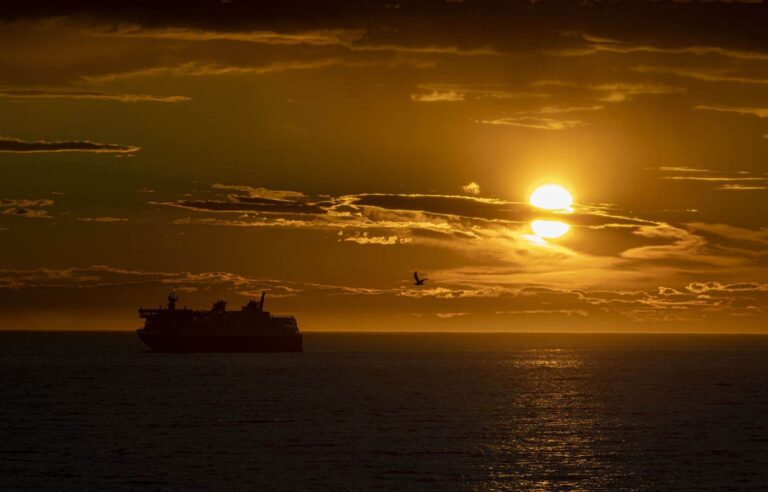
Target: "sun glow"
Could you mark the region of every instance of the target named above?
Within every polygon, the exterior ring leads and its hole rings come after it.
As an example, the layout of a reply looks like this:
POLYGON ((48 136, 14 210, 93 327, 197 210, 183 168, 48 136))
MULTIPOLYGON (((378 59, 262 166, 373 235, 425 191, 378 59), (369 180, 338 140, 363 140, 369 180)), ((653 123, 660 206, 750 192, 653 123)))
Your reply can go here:
POLYGON ((566 210, 570 211, 571 206, 574 200, 570 192, 560 185, 554 184, 547 184, 537 187, 532 193, 529 200, 532 205, 539 208, 549 210, 566 210))
POLYGON ((540 220, 536 220, 531 223, 531 228, 536 236, 540 238, 553 239, 561 237, 569 231, 570 227, 568 224, 558 221, 540 220))

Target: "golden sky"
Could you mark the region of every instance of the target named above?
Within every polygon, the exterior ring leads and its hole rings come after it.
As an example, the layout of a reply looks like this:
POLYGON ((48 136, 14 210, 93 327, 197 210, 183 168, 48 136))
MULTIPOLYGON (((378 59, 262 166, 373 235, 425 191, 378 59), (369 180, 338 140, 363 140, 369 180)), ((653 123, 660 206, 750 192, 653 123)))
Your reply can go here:
POLYGON ((0 27, 0 329, 128 329, 140 326, 135 308, 159 304, 172 288, 188 306, 207 307, 219 297, 236 307, 266 288, 268 310, 295 313, 303 330, 626 331, 753 332, 768 329, 768 5, 760 1, 520 1, 250 2, 228 1, 136 2, 116 8, 109 2, 36 2, 2 9, 0 27), (531 192, 547 182, 564 186, 576 200, 569 210, 545 210, 528 203, 531 192), (557 238, 544 238, 531 227, 536 220, 566 223, 569 231, 557 238), (412 285, 414 269, 430 278, 422 287, 412 285))

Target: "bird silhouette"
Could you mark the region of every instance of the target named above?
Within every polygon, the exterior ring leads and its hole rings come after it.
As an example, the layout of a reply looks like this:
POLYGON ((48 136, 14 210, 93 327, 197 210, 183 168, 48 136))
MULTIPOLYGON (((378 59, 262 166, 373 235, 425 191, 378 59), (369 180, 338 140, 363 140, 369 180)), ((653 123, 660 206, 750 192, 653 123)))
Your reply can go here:
POLYGON ((415 285, 419 286, 425 284, 423 283, 429 279, 427 277, 423 278, 420 278, 417 271, 414 271, 413 275, 414 281, 415 279, 414 285, 415 285))

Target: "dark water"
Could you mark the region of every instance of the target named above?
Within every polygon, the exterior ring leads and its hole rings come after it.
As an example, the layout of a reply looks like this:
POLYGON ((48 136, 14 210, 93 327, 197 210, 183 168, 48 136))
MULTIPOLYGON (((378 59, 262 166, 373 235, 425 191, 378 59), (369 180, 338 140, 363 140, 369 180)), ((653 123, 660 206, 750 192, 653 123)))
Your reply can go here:
POLYGON ((173 355, 145 353, 133 334, 77 333, 0 333, 0 490, 172 490, 663 490, 764 489, 768 480, 768 337, 545 335, 373 335, 307 334, 304 354, 219 354, 173 355))

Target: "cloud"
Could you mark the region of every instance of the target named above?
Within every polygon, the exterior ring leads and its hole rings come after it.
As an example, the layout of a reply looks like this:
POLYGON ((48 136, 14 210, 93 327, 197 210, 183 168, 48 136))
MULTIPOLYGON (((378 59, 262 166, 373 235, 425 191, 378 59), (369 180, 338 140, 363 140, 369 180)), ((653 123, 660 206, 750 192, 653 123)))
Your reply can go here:
POLYGON ((0 207, 47 207, 52 206, 55 202, 49 199, 0 199, 0 207))
POLYGON ((435 313, 435 316, 441 319, 450 319, 454 318, 467 316, 469 313, 463 312, 437 312, 439 313, 435 313))
POLYGON ((95 142, 87 140, 81 141, 48 141, 44 140, 30 141, 7 137, 0 137, 0 152, 23 153, 46 153, 69 152, 108 153, 123 154, 134 153, 140 151, 141 147, 130 145, 112 144, 95 142))
POLYGON ((43 268, 25 270, 15 269, 0 269, 0 289, 20 290, 25 289, 58 288, 88 289, 111 288, 122 286, 137 286, 143 291, 152 286, 165 290, 174 289, 190 292, 224 287, 245 296, 264 289, 269 290, 272 296, 286 296, 295 295, 301 292, 323 292, 336 294, 343 293, 349 294, 368 295, 384 292, 380 290, 312 282, 294 281, 286 281, 269 278, 261 278, 221 271, 207 272, 172 272, 122 268, 108 265, 95 265, 87 267, 43 268))
POLYGON ((722 112, 735 113, 741 115, 747 115, 756 116, 760 118, 768 118, 768 108, 764 107, 741 107, 721 105, 697 105, 694 109, 722 112))
POLYGON ((584 124, 581 120, 561 120, 550 118, 528 117, 507 117, 493 120, 476 120, 477 123, 492 125, 512 126, 532 129, 549 130, 561 130, 568 129, 580 126, 584 124))
POLYGON ((660 167, 657 169, 663 173, 674 173, 671 175, 662 175, 659 179, 674 181, 712 183, 723 183, 712 189, 720 191, 737 191, 760 190, 768 188, 768 178, 755 175, 749 171, 728 172, 706 169, 679 167, 670 166, 672 167, 660 167))
POLYGON ((715 188, 716 190, 725 191, 745 191, 764 190, 768 190, 768 184, 764 185, 754 185, 732 184, 726 184, 715 188))
POLYGON ((725 239, 736 241, 745 246, 745 243, 754 243, 757 245, 768 245, 768 230, 756 230, 733 226, 726 224, 695 222, 686 225, 695 230, 717 235, 725 239))
POLYGON ((212 30, 174 27, 154 28, 133 24, 135 25, 104 25, 89 29, 89 35, 129 38, 144 38, 191 42, 210 42, 223 41, 288 46, 341 47, 353 52, 388 51, 405 53, 468 56, 500 56, 504 54, 493 49, 484 47, 476 48, 464 48, 448 45, 410 45, 391 43, 376 43, 366 38, 366 29, 323 29, 289 32, 280 32, 269 30, 212 30))
POLYGON ((457 102, 465 100, 465 95, 462 93, 454 91, 434 91, 427 93, 415 94, 411 94, 411 100, 418 102, 457 102))
MULTIPOLYGON (((530 84, 535 87, 569 88, 587 91, 598 94, 598 100, 602 102, 616 103, 632 100, 635 96, 652 95, 664 95, 679 94, 687 92, 685 88, 659 83, 617 82, 594 84, 582 84, 559 80, 540 80, 530 84)), ((577 110, 593 110, 602 109, 602 106, 596 105, 583 107, 577 110)))
POLYGON ((166 66, 156 66, 148 68, 138 68, 134 70, 116 71, 99 75, 83 76, 84 81, 95 84, 111 82, 124 79, 164 76, 197 77, 235 75, 243 75, 247 74, 260 75, 297 70, 316 70, 340 65, 353 66, 367 66, 376 65, 376 62, 350 62, 340 58, 326 58, 324 59, 280 61, 260 65, 244 64, 204 63, 194 61, 184 62, 179 64, 166 66))
POLYGON ((306 214, 320 214, 325 213, 324 209, 316 205, 312 204, 281 199, 265 198, 254 196, 243 196, 231 195, 225 200, 182 200, 174 202, 149 202, 153 205, 162 205, 201 211, 216 212, 244 212, 306 214))
POLYGON ((742 83, 745 84, 755 84, 759 85, 768 84, 768 78, 756 78, 730 74, 719 70, 715 71, 702 69, 686 69, 674 67, 646 66, 637 66, 631 70, 641 73, 651 73, 666 74, 703 81, 712 82, 742 83))
MULTIPOLYGON (((672 55, 678 55, 683 54, 699 56, 709 56, 713 55, 740 60, 768 61, 768 53, 759 51, 731 49, 717 46, 694 45, 690 46, 666 47, 653 45, 635 44, 626 43, 619 40, 606 38, 580 32, 574 33, 570 32, 565 35, 578 37, 587 42, 585 46, 558 50, 551 53, 562 56, 583 56, 604 53, 626 54, 633 53, 650 53, 672 55)), ((762 3, 762 0, 746 0, 738 3, 762 3)), ((724 3, 734 3, 733 0, 720 0, 724 3)))
POLYGON ((10 215, 19 217, 32 218, 38 218, 49 219, 50 217, 47 211, 43 210, 30 209, 24 208, 3 208, 1 213, 5 215, 10 215))
MULTIPOLYGON (((556 214, 531 209, 529 204, 476 196, 366 193, 337 196, 324 195, 313 197, 295 191, 274 195, 276 191, 252 186, 226 185, 213 190, 222 193, 232 192, 224 199, 209 196, 204 200, 191 199, 163 204, 200 213, 217 212, 225 202, 238 215, 223 218, 194 215, 171 219, 172 223, 181 226, 251 228, 282 228, 335 233, 339 242, 364 246, 383 245, 394 247, 408 245, 436 248, 471 259, 467 268, 431 272, 441 282, 437 287, 402 292, 397 295, 441 298, 488 297, 503 295, 510 289, 529 284, 563 289, 626 288, 658 289, 658 279, 662 278, 679 288, 680 282, 705 275, 723 279, 733 277, 749 278, 764 270, 762 257, 755 247, 727 235, 707 231, 702 226, 647 219, 611 208, 578 205, 571 214, 556 214), (573 232, 558 241, 532 241, 530 222, 542 219, 566 221, 573 232), (253 189, 255 194, 284 197, 277 208, 270 202, 270 212, 246 211, 243 206, 253 189), (313 207, 314 213, 298 213, 294 207, 313 207)), ((644 304, 636 307, 632 320, 659 314, 644 304)), ((518 309, 583 309, 583 306, 522 306, 518 309)), ((680 217, 670 212, 669 217, 680 217)))
POLYGON ((444 84, 428 83, 426 84, 419 84, 418 88, 421 92, 411 94, 411 100, 418 102, 458 102, 470 99, 479 100, 496 99, 500 100, 509 99, 521 99, 544 98, 549 96, 545 93, 525 91, 525 92, 507 90, 505 85, 461 84, 444 84))
POLYGON ((0 98, 11 100, 38 100, 61 99, 86 100, 95 100, 114 101, 130 103, 143 102, 175 103, 189 101, 192 99, 185 96, 159 96, 143 94, 117 94, 93 91, 62 91, 40 90, 6 90, 0 92, 0 98))
MULTIPOLYGON (((228 194, 225 198, 187 199, 170 202, 150 202, 150 204, 168 206, 200 212, 219 212, 236 213, 239 217, 226 219, 191 217, 176 219, 174 223, 182 225, 209 225, 239 227, 287 227, 317 229, 355 230, 364 231, 374 229, 391 233, 377 233, 376 236, 388 237, 395 233, 401 237, 406 233, 413 235, 414 240, 426 241, 428 236, 434 239, 439 237, 478 238, 478 233, 497 234, 491 230, 498 228, 517 229, 525 228, 531 220, 547 216, 546 212, 532 211, 529 204, 476 196, 456 195, 363 193, 351 195, 310 197, 300 192, 271 190, 238 185, 220 186, 214 188, 224 191, 239 191, 248 195, 228 194), (260 196, 273 196, 281 199, 267 199, 260 196)), ((654 222, 610 214, 598 208, 577 210, 567 218, 572 225, 593 228, 608 227, 634 227, 654 224, 654 222)), ((554 214, 553 219, 562 218, 554 214)))
POLYGON ((651 260, 674 258, 680 259, 684 254, 692 261, 707 261, 701 250, 705 246, 706 242, 703 238, 684 229, 667 224, 662 224, 657 226, 643 226, 636 229, 633 233, 644 238, 670 240, 668 244, 660 245, 644 246, 627 250, 622 253, 623 257, 632 259, 651 260))
POLYGON ((765 178, 755 177, 733 176, 700 176, 685 175, 681 176, 664 176, 660 179, 668 180, 683 181, 721 182, 744 182, 765 181, 765 178))
POLYGON ((511 314, 516 315, 545 314, 552 314, 570 316, 576 316, 585 317, 589 315, 588 311, 581 309, 523 309, 521 310, 497 311, 494 314, 501 315, 507 315, 511 314))
POLYGON ((467 184, 462 186, 462 190, 465 194, 474 195, 479 195, 481 191, 480 188, 479 184, 475 182, 471 182, 467 184))
POLYGON ((352 242, 363 245, 391 245, 411 243, 412 239, 410 238, 393 235, 387 236, 369 236, 367 232, 351 236, 343 236, 341 232, 339 241, 352 242))
POLYGON ((82 222, 107 223, 112 223, 127 222, 130 220, 127 218, 116 217, 106 216, 99 217, 82 217, 75 219, 82 222))
POLYGON ((150 28, 135 24, 131 25, 103 25, 91 28, 88 33, 92 35, 113 37, 162 39, 178 41, 198 42, 221 41, 230 41, 274 45, 345 46, 350 47, 353 41, 358 40, 366 33, 362 30, 352 30, 338 29, 289 32, 278 32, 266 30, 256 31, 230 31, 224 30, 218 31, 188 28, 173 27, 161 28, 150 28))
POLYGON ((598 99, 605 102, 622 102, 627 101, 636 96, 645 95, 663 95, 678 94, 686 92, 685 89, 664 84, 632 83, 609 83, 588 86, 594 91, 606 93, 598 99))
POLYGON ((604 107, 600 105, 580 106, 563 106, 553 105, 551 106, 546 106, 536 110, 522 111, 518 114, 555 114, 575 112, 594 111, 602 110, 604 107))
POLYGON ((296 191, 284 190, 273 190, 261 187, 255 187, 244 185, 235 185, 213 184, 211 188, 222 190, 228 190, 237 191, 245 193, 252 198, 261 198, 270 200, 291 201, 301 201, 308 198, 304 193, 296 191))
POLYGON ((47 219, 51 218, 45 208, 52 206, 55 202, 49 199, 4 199, 0 199, 0 214, 9 215, 18 217, 38 219, 47 219))
POLYGON ((686 167, 676 166, 664 166, 656 168, 663 172, 672 172, 693 173, 713 173, 717 171, 707 169, 686 167))
POLYGON ((768 291, 768 284, 753 282, 746 282, 727 284, 715 281, 708 282, 693 282, 687 285, 686 289, 692 293, 699 294, 714 292, 763 292, 768 291))
MULTIPOLYGON (((470 316, 483 320, 483 326, 501 329, 508 327, 507 316, 515 316, 569 319, 567 326, 582 319, 592 328, 620 323, 625 330, 641 330, 669 323, 669 327, 681 329, 680 321, 695 321, 697 330, 705 325, 719 327, 756 326, 764 324, 768 305, 768 284, 761 282, 733 282, 711 279, 633 290, 588 290, 526 285, 477 287, 452 285, 421 289, 395 285, 385 289, 315 282, 310 280, 285 280, 252 276, 223 271, 150 271, 103 265, 85 267, 22 269, 0 269, 0 307, 7 313, 14 311, 47 312, 63 305, 83 310, 91 306, 93 298, 107 292, 114 298, 117 309, 133 312, 139 303, 162 298, 170 290, 182 291, 185 305, 206 305, 212 298, 232 296, 255 297, 264 289, 275 303, 290 299, 291 310, 299 305, 302 322, 342 305, 347 314, 365 313, 367 317, 381 315, 388 316, 418 312, 421 319, 425 314, 440 319, 470 316), (52 300, 44 306, 38 302, 42 291, 52 300), (734 325, 735 319, 742 320, 740 325, 734 325)), ((436 272, 444 284, 445 279, 436 272)))

